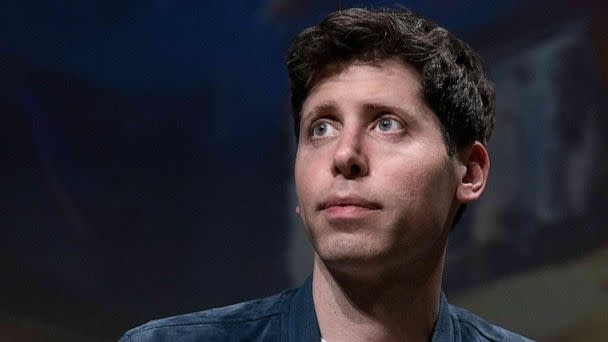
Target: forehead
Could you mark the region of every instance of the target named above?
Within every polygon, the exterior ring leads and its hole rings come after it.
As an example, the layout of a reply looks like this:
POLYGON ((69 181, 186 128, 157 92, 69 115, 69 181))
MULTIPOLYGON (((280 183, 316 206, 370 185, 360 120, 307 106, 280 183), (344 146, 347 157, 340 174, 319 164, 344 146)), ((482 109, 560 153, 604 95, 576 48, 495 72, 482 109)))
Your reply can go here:
POLYGON ((420 74, 411 66, 395 58, 376 61, 356 61, 328 66, 312 88, 302 107, 302 116, 304 117, 314 108, 332 106, 332 107, 349 105, 363 107, 369 107, 370 103, 386 106, 399 107, 410 111, 419 110, 425 107, 421 95, 422 88, 420 74))
POLYGON ((358 99, 370 103, 382 103, 390 105, 418 104, 422 102, 421 94, 422 88, 420 74, 411 66, 395 58, 371 62, 355 61, 330 66, 326 68, 310 91, 301 109, 328 101, 347 100, 354 101, 358 99))

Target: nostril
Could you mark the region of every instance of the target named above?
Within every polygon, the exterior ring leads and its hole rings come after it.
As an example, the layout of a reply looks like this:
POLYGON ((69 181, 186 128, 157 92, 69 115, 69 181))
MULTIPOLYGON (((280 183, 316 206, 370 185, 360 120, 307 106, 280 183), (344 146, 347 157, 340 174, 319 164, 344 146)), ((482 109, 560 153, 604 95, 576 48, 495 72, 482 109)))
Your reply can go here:
POLYGON ((359 166, 360 165, 353 164, 355 165, 352 165, 350 170, 352 175, 358 175, 361 171, 361 170, 359 166))

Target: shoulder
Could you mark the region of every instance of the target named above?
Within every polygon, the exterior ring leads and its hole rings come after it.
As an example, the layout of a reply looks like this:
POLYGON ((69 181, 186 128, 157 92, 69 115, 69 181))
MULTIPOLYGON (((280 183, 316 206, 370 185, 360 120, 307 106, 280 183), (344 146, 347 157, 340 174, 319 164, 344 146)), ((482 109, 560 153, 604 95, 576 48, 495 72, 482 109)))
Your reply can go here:
POLYGON ((269 297, 253 300, 219 308, 154 320, 130 330, 123 335, 120 341, 158 341, 215 339, 233 338, 246 339, 263 338, 264 340, 273 339, 273 334, 280 334, 281 314, 285 311, 284 306, 285 298, 290 296, 293 290, 288 290, 269 297))
POLYGON ((453 319, 457 320, 459 324, 462 341, 489 341, 496 342, 500 341, 511 342, 522 342, 531 341, 531 340, 501 327, 488 322, 482 318, 465 309, 450 305, 449 305, 451 314, 453 319))

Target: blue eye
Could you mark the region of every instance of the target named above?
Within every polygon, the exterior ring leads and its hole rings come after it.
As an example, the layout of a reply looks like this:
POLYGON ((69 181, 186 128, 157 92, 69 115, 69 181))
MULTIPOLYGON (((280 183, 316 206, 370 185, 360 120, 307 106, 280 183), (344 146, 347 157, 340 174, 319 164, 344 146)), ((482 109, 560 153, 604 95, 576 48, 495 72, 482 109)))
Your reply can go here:
POLYGON ((399 130, 403 128, 403 127, 397 120, 389 118, 381 118, 377 123, 377 128, 381 131, 387 132, 399 130))
POLYGON ((322 137, 334 135, 335 128, 330 124, 326 122, 321 122, 314 124, 312 128, 312 136, 315 137, 322 137))

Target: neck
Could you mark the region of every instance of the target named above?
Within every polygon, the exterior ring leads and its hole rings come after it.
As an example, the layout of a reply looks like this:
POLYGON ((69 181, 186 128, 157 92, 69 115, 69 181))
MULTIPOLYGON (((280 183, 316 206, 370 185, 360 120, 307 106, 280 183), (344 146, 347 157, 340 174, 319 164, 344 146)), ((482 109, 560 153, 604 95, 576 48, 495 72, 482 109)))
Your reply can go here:
POLYGON ((438 315, 442 273, 445 254, 445 243, 441 248, 437 248, 429 255, 421 259, 377 275, 361 277, 351 272, 341 272, 330 267, 316 254, 313 272, 313 299, 321 333, 324 339, 329 342, 350 341, 429 341, 438 315))

